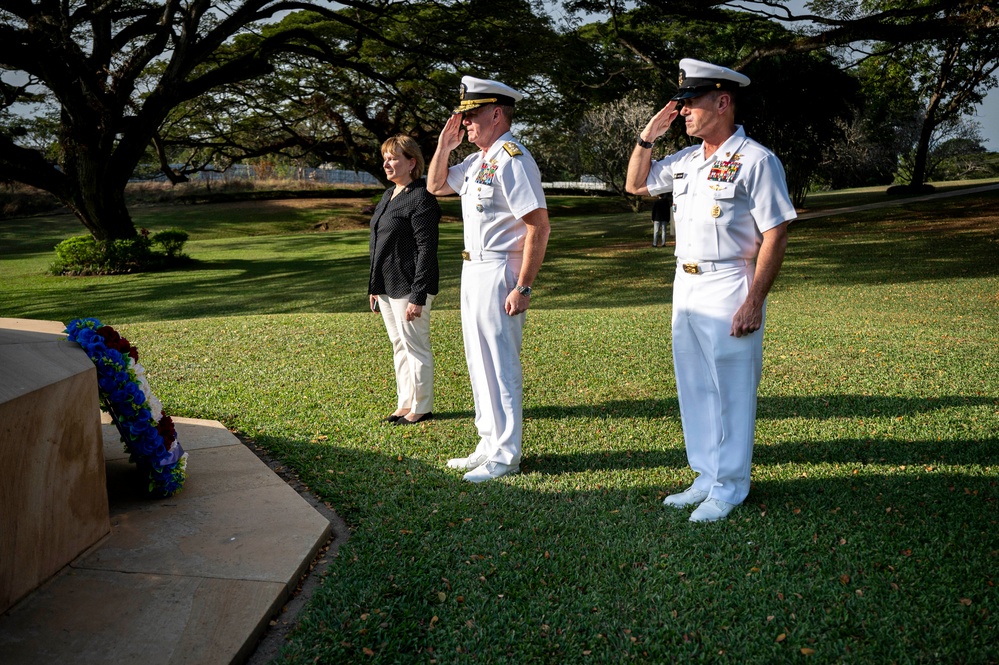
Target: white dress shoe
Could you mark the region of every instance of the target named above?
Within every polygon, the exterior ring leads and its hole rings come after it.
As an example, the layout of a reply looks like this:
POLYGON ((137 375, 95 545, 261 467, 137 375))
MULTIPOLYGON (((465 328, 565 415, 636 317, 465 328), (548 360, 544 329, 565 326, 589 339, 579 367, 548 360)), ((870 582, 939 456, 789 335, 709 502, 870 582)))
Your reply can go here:
POLYGON ((519 465, 509 465, 497 462, 485 462, 463 476, 463 479, 470 482, 477 483, 498 478, 502 476, 519 472, 519 465))
POLYGON ((736 505, 715 499, 707 499, 700 504, 693 512, 690 517, 690 522, 712 522, 720 520, 728 516, 736 505))
POLYGON ((486 462, 486 456, 481 454, 477 455, 474 454, 464 458, 453 458, 448 460, 447 465, 450 468, 461 469, 467 471, 477 468, 486 462))
POLYGON ((697 505, 703 502, 708 496, 708 492, 700 490, 690 487, 682 492, 669 495, 663 501, 663 505, 678 508, 682 508, 697 505))

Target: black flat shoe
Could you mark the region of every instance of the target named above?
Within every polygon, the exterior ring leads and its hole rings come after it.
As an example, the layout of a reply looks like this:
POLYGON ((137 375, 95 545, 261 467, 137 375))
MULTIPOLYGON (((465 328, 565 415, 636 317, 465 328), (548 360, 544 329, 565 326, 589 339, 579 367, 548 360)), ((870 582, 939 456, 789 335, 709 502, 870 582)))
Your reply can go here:
POLYGON ((390 415, 382 420, 382 422, 392 423, 396 423, 399 420, 404 418, 404 416, 390 415))
POLYGON ((402 425, 414 425, 425 421, 430 420, 434 418, 433 412, 428 412, 424 414, 421 414, 417 420, 413 421, 409 420, 405 417, 401 417, 395 421, 395 425, 399 426, 402 425))

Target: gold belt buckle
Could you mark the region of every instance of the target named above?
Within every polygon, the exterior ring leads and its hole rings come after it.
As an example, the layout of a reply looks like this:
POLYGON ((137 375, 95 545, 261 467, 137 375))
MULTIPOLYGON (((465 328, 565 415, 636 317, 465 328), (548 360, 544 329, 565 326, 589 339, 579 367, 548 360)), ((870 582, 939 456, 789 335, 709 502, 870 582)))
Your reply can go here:
POLYGON ((471 259, 470 251, 464 250, 461 253, 462 258, 466 261, 470 261, 471 259))
POLYGON ((681 265, 685 273, 690 274, 698 274, 700 271, 697 263, 685 263, 681 265))

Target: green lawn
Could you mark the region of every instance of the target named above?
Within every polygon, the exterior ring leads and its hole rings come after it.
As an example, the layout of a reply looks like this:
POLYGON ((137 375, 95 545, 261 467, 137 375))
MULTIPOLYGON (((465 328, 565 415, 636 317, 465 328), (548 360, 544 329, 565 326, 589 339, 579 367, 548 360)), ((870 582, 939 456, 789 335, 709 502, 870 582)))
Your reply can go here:
POLYGON ((286 646, 282 662, 482 662, 487 663, 710 662, 998 663, 999 487, 999 196, 993 193, 793 224, 788 259, 770 300, 752 491, 745 505, 720 524, 690 525, 687 512, 662 508, 661 498, 693 480, 684 456, 670 355, 670 255, 650 247, 648 217, 604 209, 588 215, 576 200, 554 206, 553 235, 525 331, 525 454, 520 475, 481 485, 466 484, 444 461, 470 451, 476 440, 457 309, 460 225, 442 227, 443 288, 433 315, 438 420, 417 427, 397 428, 377 422, 395 406, 390 348, 379 317, 365 311, 367 233, 363 229, 318 233, 306 212, 261 218, 245 210, 245 234, 211 230, 233 215, 190 207, 203 229, 186 248, 198 262, 192 271, 100 278, 53 278, 41 274, 50 258, 31 237, 46 230, 0 224, 2 315, 60 319, 97 315, 136 342, 153 387, 170 414, 217 419, 267 447, 346 520, 353 530, 286 646))

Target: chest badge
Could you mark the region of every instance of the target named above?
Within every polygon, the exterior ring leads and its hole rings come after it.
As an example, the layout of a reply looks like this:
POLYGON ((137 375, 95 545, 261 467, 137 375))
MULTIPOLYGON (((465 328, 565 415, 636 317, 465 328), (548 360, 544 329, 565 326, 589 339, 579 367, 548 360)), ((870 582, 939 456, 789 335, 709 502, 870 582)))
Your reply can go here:
POLYGON ((711 217, 716 218, 721 217, 721 208, 719 204, 715 204, 711 208, 710 213, 711 217))
POLYGON ((484 206, 480 203, 475 206, 476 211, 480 213, 484 211, 484 206))
POLYGON ((736 177, 740 170, 742 165, 740 161, 733 160, 727 161, 715 161, 710 171, 707 180, 717 182, 725 182, 730 183, 735 182, 736 177))
POLYGON ((492 186, 498 166, 497 161, 494 159, 487 162, 483 161, 481 165, 475 180, 476 183, 492 186))

